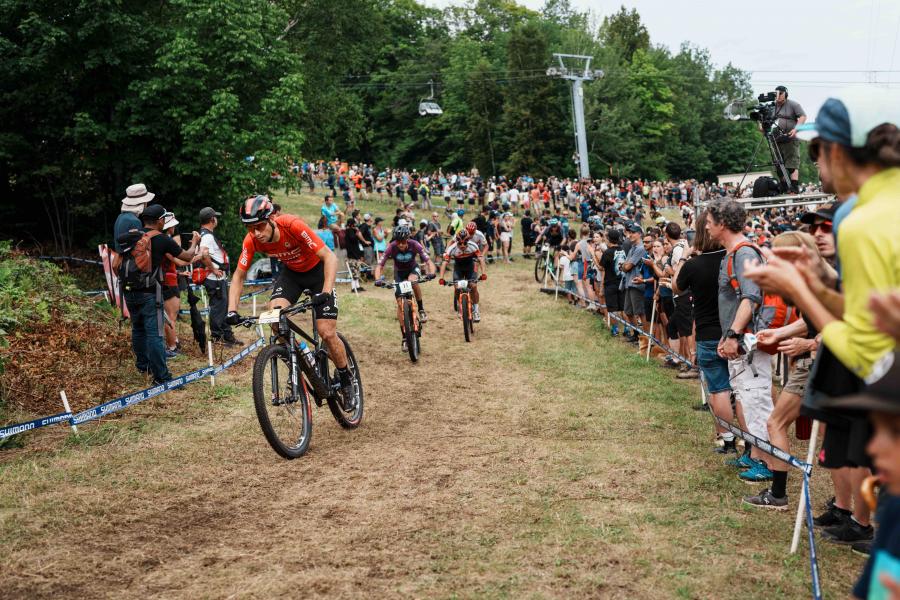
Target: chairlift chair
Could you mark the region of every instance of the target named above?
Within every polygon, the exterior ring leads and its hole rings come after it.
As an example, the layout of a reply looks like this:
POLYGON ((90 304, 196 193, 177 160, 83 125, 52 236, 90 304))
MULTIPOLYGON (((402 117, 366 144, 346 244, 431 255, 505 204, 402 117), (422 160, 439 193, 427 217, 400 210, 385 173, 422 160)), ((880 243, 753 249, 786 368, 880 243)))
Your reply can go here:
POLYGON ((421 116, 435 116, 443 114, 443 110, 434 100, 433 85, 433 81, 429 79, 429 85, 431 90, 429 97, 420 100, 418 111, 421 116))

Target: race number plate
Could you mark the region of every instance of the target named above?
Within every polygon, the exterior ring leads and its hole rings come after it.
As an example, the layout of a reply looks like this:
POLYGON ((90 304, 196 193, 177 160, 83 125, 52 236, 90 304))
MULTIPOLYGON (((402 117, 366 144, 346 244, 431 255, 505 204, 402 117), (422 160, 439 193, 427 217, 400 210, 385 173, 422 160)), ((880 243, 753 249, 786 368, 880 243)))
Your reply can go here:
POLYGON ((547 244, 543 244, 541 250, 543 252, 549 252, 550 248, 551 247, 547 244))
POLYGON ((259 314, 258 323, 262 324, 273 323, 278 323, 280 319, 280 309, 272 309, 274 310, 265 311, 259 314))
POLYGON ((399 290, 401 294, 406 294, 412 292, 412 283, 408 281, 401 281, 399 284, 399 290))
POLYGON ((468 280, 458 280, 456 284, 458 289, 463 290, 467 289, 469 283, 468 280))

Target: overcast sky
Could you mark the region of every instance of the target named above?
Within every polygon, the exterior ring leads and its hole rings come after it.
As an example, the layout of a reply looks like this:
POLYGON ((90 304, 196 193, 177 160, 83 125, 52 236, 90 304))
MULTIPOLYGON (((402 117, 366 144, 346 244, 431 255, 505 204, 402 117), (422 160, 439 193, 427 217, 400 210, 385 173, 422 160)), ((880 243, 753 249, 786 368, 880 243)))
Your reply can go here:
MULTIPOLYGON (((675 52, 685 40, 709 50, 713 62, 719 66, 730 63, 752 73, 755 94, 767 91, 782 83, 788 87, 791 98, 799 101, 812 120, 831 90, 872 81, 881 83, 892 82, 894 88, 900 87, 900 0, 797 0, 782 2, 635 0, 570 0, 576 8, 593 12, 599 21, 623 5, 637 10, 649 32, 652 44, 664 44, 675 52)), ((538 10, 544 4, 543 0, 518 0, 519 4, 538 10)), ((440 7, 461 3, 451 0, 424 0, 425 4, 440 7)))

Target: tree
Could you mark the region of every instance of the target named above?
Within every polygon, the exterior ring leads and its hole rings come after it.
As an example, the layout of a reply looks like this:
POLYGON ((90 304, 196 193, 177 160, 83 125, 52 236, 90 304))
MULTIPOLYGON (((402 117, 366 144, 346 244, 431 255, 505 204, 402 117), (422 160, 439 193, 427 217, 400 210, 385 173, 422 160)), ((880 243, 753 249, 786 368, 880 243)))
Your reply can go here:
POLYGON ((618 12, 604 18, 599 34, 600 40, 606 46, 617 49, 626 61, 631 61, 635 53, 639 50, 648 50, 650 46, 649 32, 643 24, 636 9, 627 10, 622 5, 618 12))

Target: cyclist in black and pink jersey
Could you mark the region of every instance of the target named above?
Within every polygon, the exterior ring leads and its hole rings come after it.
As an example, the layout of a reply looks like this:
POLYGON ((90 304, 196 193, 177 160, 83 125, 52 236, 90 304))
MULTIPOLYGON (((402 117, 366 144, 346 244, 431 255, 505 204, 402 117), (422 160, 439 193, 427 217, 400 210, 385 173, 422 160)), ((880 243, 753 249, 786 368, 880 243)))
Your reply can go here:
MULTIPOLYGON (((393 239, 387 247, 375 270, 374 276, 378 282, 383 283, 382 275, 384 266, 389 259, 394 259, 394 282, 407 281, 413 282, 413 290, 417 305, 420 322, 427 323, 427 316, 425 312, 420 287, 417 283, 422 275, 416 260, 417 255, 426 267, 428 276, 434 277, 435 271, 435 266, 424 247, 417 240, 410 239, 411 231, 409 225, 401 224, 396 227, 393 233, 393 239)), ((398 320, 402 318, 400 306, 398 303, 398 320)), ((398 296, 400 292, 395 292, 398 296)))
POLYGON ((444 274, 450 259, 454 260, 453 280, 469 279, 472 283, 471 288, 473 321, 480 322, 479 301, 479 294, 475 280, 487 280, 485 261, 477 243, 467 232, 465 228, 455 235, 454 240, 446 250, 440 268, 439 276, 441 285, 445 285, 444 274), (480 277, 476 276, 475 263, 476 259, 482 268, 480 277))

